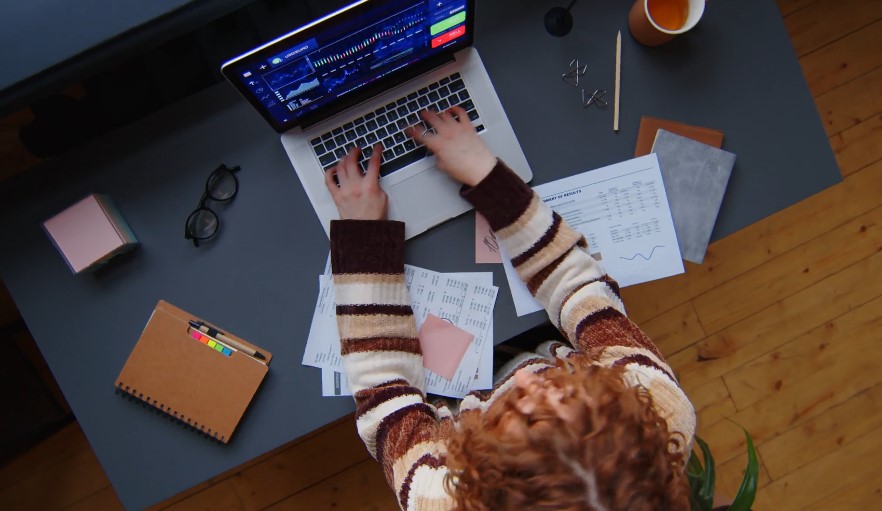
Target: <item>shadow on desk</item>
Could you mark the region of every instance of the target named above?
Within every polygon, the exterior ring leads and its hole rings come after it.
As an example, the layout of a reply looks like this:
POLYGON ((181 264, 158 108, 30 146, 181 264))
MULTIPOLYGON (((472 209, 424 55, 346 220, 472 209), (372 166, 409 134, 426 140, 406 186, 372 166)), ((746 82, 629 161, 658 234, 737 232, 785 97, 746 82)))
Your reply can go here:
POLYGON ((36 345, 4 287, 0 286, 0 348, 3 352, 0 362, 0 406, 7 420, 0 421, 0 466, 4 466, 11 460, 27 451, 74 420, 72 413, 36 345))

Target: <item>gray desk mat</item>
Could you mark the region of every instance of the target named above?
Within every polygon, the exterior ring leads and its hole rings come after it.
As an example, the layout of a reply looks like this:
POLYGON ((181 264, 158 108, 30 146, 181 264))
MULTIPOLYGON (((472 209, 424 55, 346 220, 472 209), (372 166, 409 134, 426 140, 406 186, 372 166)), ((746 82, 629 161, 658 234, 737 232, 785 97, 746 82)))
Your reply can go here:
MULTIPOLYGON (((319 371, 300 364, 321 273, 328 255, 327 241, 276 136, 230 87, 221 84, 42 166, 0 188, 0 272, 124 506, 135 510, 167 498, 353 411, 350 398, 321 398, 319 371), (230 443, 221 447, 114 394, 112 385, 157 300, 163 298, 275 353, 268 377, 230 443), (40 228, 40 222, 91 192, 110 194, 143 245, 95 274, 73 276, 40 228), (222 222, 218 239, 197 249, 183 239, 183 221, 198 201, 208 174, 221 162, 242 165, 240 194, 230 205, 215 205, 222 222)), ((639 47, 627 33, 625 3, 602 9, 582 1, 573 10, 577 23, 571 35, 559 40, 545 34, 540 20, 551 3, 479 1, 477 44, 539 183, 627 159, 633 152, 640 115, 651 115, 719 129, 727 133, 723 148, 739 155, 712 239, 718 239, 833 184, 841 179, 774 2, 713 2, 699 28, 662 48, 639 47), (581 109, 578 91, 562 83, 559 76, 574 56, 589 65, 585 85, 612 91, 615 32, 623 29, 623 62, 621 132, 612 133, 612 110, 581 109)), ((472 214, 466 214, 410 241, 405 248, 407 262, 439 271, 492 271, 500 291, 495 312, 495 339, 498 343, 544 320, 542 312, 516 319, 502 269, 497 265, 474 265, 472 214)))

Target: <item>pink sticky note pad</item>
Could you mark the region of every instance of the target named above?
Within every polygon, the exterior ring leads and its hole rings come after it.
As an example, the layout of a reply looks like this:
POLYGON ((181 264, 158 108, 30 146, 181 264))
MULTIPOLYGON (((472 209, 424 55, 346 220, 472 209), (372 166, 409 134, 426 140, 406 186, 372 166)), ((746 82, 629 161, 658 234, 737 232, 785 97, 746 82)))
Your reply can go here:
POLYGON ((481 214, 476 212, 475 233, 475 251, 476 257, 475 262, 479 264, 486 263, 502 263, 497 240, 486 218, 481 214))
POLYGON ((424 367, 449 380, 453 378, 460 363, 474 336, 470 333, 432 314, 429 314, 420 329, 418 335, 423 355, 424 367))
POLYGON ((114 219, 94 193, 43 223, 45 229, 72 269, 76 273, 86 270, 124 248, 129 243, 114 224, 114 219))

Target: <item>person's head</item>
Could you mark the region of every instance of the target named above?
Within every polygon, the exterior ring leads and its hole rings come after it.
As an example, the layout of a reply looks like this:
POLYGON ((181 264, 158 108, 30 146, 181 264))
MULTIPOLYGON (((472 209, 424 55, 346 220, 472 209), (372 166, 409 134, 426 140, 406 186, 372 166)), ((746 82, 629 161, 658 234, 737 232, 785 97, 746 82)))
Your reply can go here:
POLYGON ((453 494, 459 511, 548 510, 636 511, 688 509, 688 488, 683 451, 686 440, 670 433, 666 423, 653 408, 650 396, 644 388, 627 386, 622 379, 623 369, 577 364, 571 367, 555 367, 537 374, 524 370, 515 373, 515 386, 490 406, 486 413, 462 412, 459 429, 447 439, 448 490, 453 494))

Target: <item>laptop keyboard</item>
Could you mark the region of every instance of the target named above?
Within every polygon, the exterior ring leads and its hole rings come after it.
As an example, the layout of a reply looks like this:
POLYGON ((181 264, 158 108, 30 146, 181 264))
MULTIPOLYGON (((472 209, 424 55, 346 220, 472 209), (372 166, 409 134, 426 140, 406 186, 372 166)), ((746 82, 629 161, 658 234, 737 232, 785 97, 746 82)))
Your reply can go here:
POLYGON ((362 172, 366 171, 368 161, 373 152, 373 145, 381 141, 384 147, 379 175, 385 176, 429 155, 428 150, 422 145, 418 144, 404 133, 405 128, 415 125, 427 127, 418 115, 419 111, 426 109, 442 111, 458 104, 464 109, 478 132, 484 131, 484 127, 459 72, 453 74, 396 100, 327 132, 311 140, 313 150, 324 171, 331 169, 354 145, 362 149, 360 164, 362 172))

